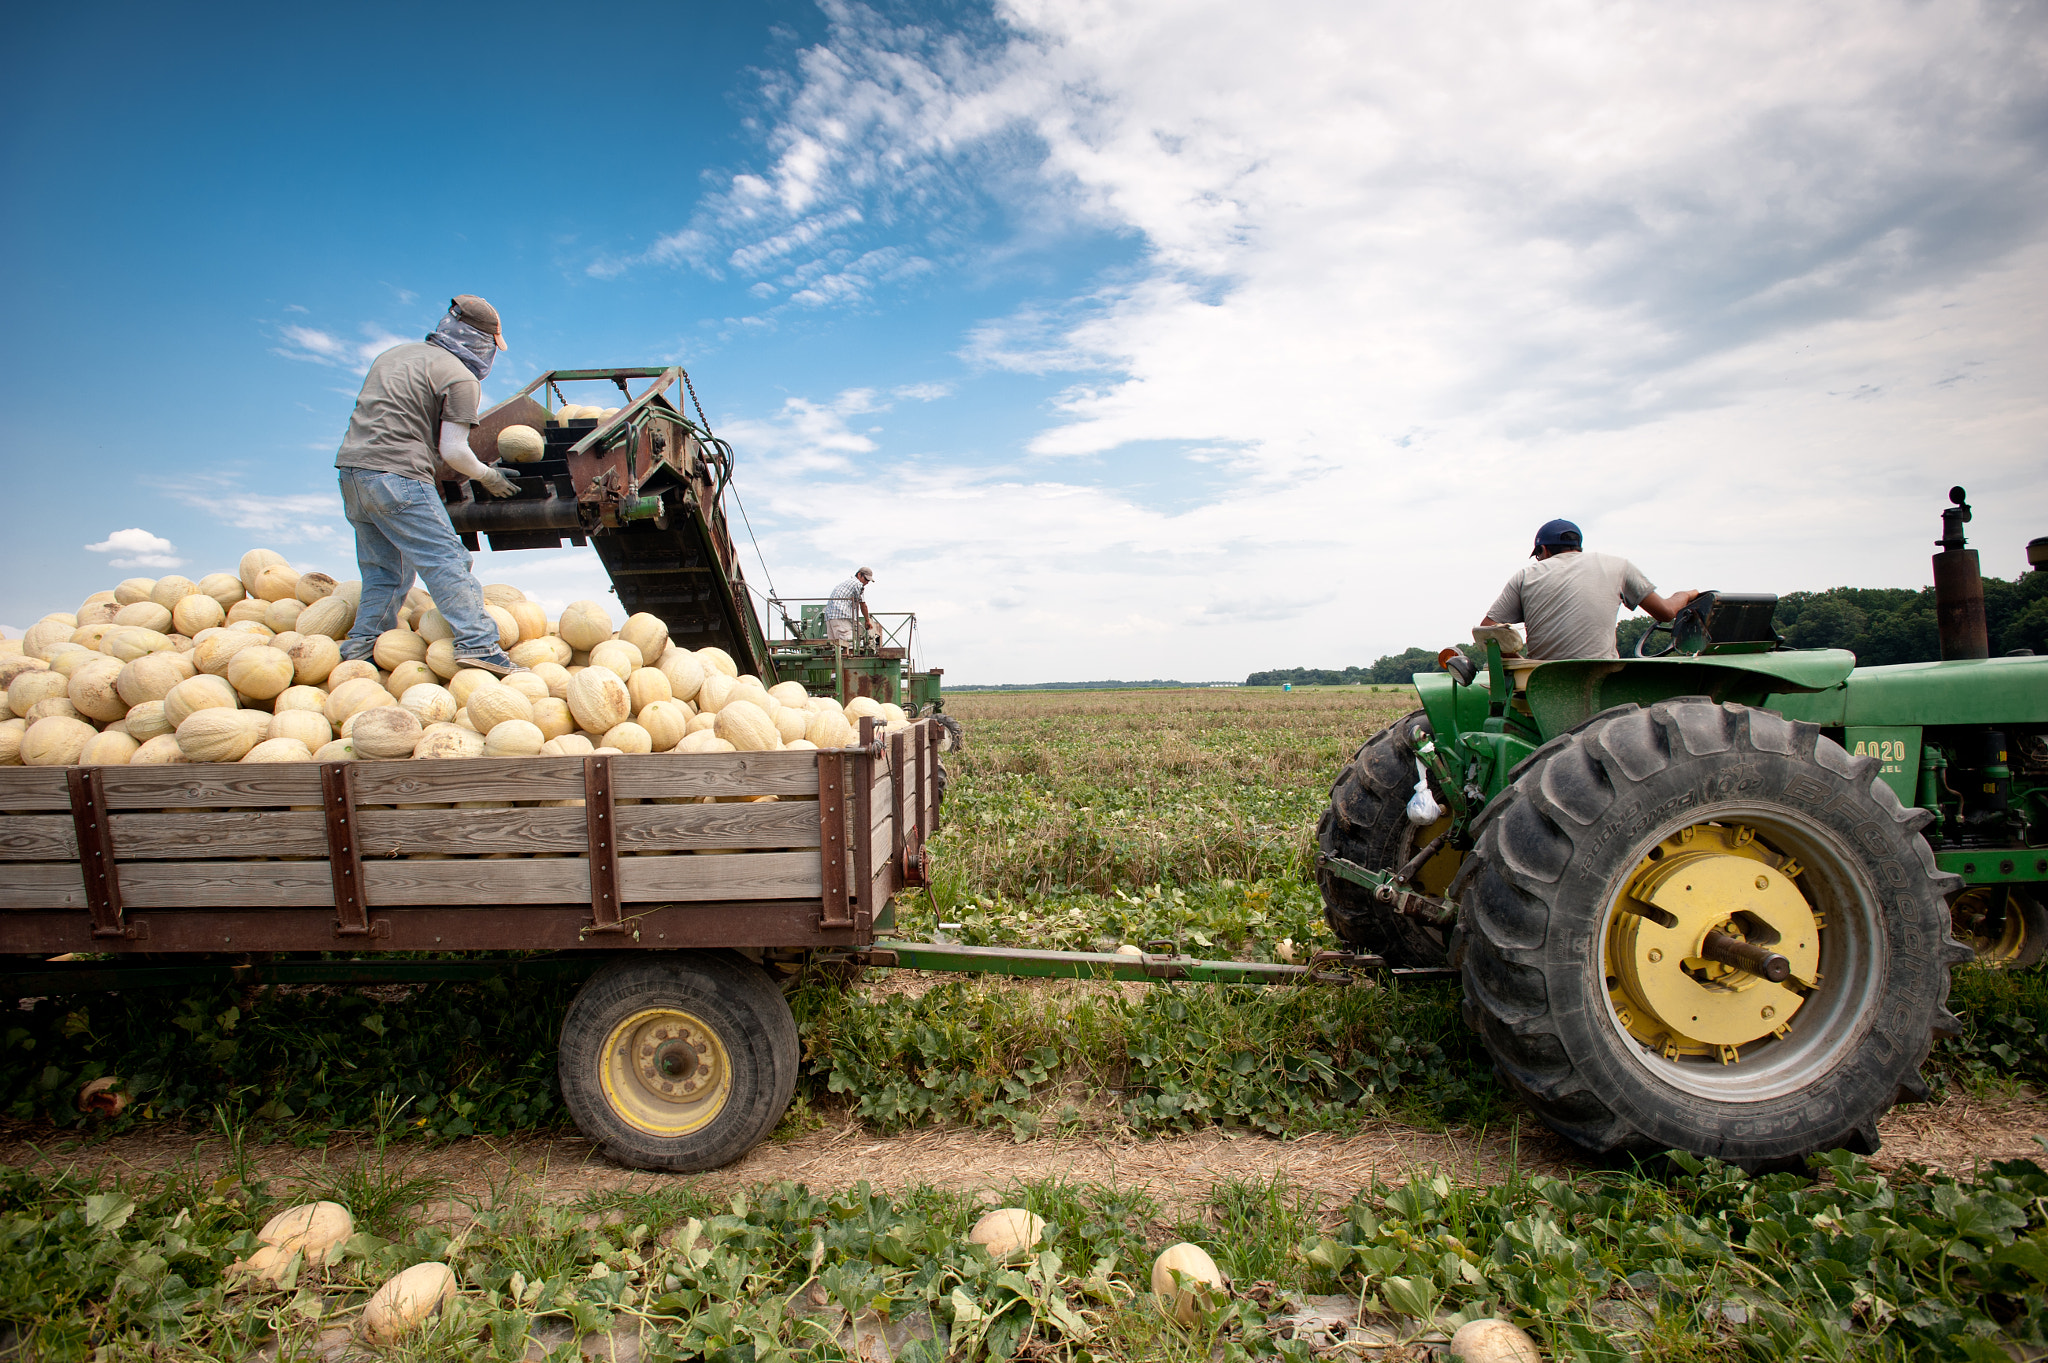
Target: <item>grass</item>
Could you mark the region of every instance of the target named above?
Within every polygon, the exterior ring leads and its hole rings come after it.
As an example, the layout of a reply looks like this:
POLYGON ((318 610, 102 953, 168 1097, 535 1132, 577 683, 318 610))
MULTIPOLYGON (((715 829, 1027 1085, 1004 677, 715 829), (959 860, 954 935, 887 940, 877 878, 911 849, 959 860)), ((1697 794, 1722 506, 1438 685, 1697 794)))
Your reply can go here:
POLYGON ((2048 1176, 2032 1161, 2002 1163, 1969 1178, 1877 1173, 1850 1155, 1816 1161, 1816 1176, 1751 1177, 1709 1162, 1585 1175, 1571 1182, 1528 1174, 1480 1189, 1437 1174, 1363 1188, 1345 1204, 1321 1205, 1284 1181, 1224 1183, 1174 1225, 1145 1191, 1052 1180, 1015 1185, 1004 1198, 1046 1218, 1045 1237, 1029 1260, 999 1265, 963 1238, 986 1205, 946 1190, 811 1189, 786 1182, 715 1198, 682 1183, 549 1205, 527 1184, 506 1185, 443 1221, 354 1236, 338 1263, 270 1290, 233 1290, 224 1273, 268 1215, 311 1190, 244 1183, 190 1165, 108 1189, 63 1173, 0 1169, 0 1355, 70 1363, 91 1358, 302 1359, 351 1331, 371 1290, 403 1266, 435 1258, 455 1269, 461 1292, 435 1323, 386 1355, 402 1359, 514 1359, 536 1342, 552 1357, 602 1357, 838 1360, 852 1353, 846 1321, 894 1334, 898 1357, 916 1360, 1283 1360, 1304 1363, 1354 1326, 1415 1343, 1379 1357, 1426 1358, 1425 1332, 1486 1315, 1515 1320, 1558 1359, 2002 1359, 2048 1345, 2048 1176), (1179 1239, 1205 1247, 1231 1282, 1231 1295, 1189 1327, 1166 1320, 1148 1293, 1151 1258, 1179 1239))

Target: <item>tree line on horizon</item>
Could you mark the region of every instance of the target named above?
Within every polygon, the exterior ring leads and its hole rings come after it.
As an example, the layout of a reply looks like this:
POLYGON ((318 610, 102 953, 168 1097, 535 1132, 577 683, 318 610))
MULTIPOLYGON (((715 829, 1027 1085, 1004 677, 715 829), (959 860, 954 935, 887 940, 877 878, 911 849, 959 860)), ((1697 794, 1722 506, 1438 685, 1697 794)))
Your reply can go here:
MULTIPOLYGON (((1841 648, 1855 653, 1861 666, 1940 660, 1934 589, 1839 587, 1815 592, 1796 592, 1780 597, 1773 622, 1788 648, 1841 648)), ((2019 651, 2048 654, 2048 571, 2034 571, 2009 580, 1988 577, 1983 580, 1987 625, 1993 656, 2019 651)), ((1368 665, 1336 669, 1294 668, 1252 672, 1245 681, 1246 686, 1407 684, 1419 673, 1442 671, 1433 649, 1411 647, 1398 654, 1385 655, 1368 665)), ((1638 640, 1653 622, 1640 614, 1618 624, 1617 647, 1622 656, 1632 656, 1638 640)))

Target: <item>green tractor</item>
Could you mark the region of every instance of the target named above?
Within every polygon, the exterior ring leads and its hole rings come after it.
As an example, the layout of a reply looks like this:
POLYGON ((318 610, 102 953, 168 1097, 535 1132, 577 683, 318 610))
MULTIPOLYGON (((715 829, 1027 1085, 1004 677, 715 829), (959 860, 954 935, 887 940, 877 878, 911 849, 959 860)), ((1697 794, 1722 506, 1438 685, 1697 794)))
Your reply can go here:
MULTIPOLYGON (((1963 544, 1968 505, 1954 488, 1935 564, 1942 662, 1861 668, 1846 650, 1785 650, 1771 624, 1776 597, 1705 593, 1623 658, 1539 661, 1503 654, 1503 631, 1485 631, 1484 661, 1447 651, 1449 671, 1415 676, 1423 708, 1368 740, 1339 776, 1317 834, 1326 919, 1345 943, 1402 967, 1452 967, 1462 976, 1464 1011, 1503 1075, 1553 1129, 1588 1151, 1678 1148, 1754 1168, 1790 1166, 1821 1149, 1875 1150, 1877 1119, 1896 1102, 1926 1096, 1919 1072, 1933 1039, 1958 1027, 1947 1007, 1950 966, 1977 956, 1997 965, 2028 966, 2048 948, 2048 656, 1989 656, 1977 555, 1963 544)), ((2048 572, 2048 540, 2028 546, 2034 570, 2048 572)))

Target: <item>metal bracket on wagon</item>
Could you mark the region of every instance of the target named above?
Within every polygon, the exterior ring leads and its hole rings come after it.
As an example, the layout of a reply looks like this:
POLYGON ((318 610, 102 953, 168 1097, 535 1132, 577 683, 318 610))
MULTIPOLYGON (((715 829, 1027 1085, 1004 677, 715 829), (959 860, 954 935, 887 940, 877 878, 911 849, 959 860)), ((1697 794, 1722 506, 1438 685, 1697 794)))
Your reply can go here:
POLYGON ((1436 898, 1405 889, 1396 872, 1376 871, 1322 852, 1317 859, 1318 866, 1327 870, 1333 875, 1369 890, 1377 901, 1390 907, 1399 913, 1433 926, 1447 926, 1455 922, 1459 912, 1456 902, 1447 898, 1436 898))

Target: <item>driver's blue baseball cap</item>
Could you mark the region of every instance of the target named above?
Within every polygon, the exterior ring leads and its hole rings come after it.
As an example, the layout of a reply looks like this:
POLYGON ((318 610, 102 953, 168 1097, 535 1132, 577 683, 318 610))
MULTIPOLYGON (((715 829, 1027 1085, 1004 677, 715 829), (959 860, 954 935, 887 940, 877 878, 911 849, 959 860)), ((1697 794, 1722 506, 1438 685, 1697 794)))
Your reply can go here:
POLYGON ((1545 523, 1536 533, 1535 548, 1568 549, 1577 550, 1583 548, 1583 537, 1580 528, 1570 520, 1554 519, 1545 523))

